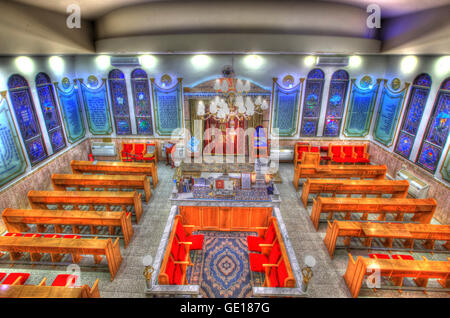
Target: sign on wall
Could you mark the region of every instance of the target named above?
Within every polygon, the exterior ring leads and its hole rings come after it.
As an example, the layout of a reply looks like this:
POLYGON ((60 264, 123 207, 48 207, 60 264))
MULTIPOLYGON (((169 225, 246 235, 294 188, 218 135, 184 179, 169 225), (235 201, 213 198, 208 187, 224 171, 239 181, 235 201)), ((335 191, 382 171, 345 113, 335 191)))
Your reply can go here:
POLYGON ((379 142, 388 147, 392 145, 396 129, 399 122, 399 117, 402 111, 405 95, 409 86, 409 83, 405 83, 405 87, 399 92, 391 91, 387 85, 387 81, 385 80, 378 108, 373 135, 374 139, 379 142))
POLYGON ((156 84, 154 78, 151 79, 153 98, 153 104, 155 117, 156 129, 157 133, 161 136, 171 136, 173 131, 183 127, 182 122, 182 80, 180 77, 177 83, 174 87, 167 89, 161 87, 156 84))
POLYGON ((103 79, 101 84, 98 88, 93 88, 97 83, 93 82, 88 86, 86 85, 80 80, 81 91, 88 124, 90 132, 94 135, 110 135, 113 131, 111 121, 109 106, 106 87, 106 79, 103 79))
POLYGON ((12 119, 6 97, 6 91, 0 93, 0 186, 2 186, 25 172, 27 165, 19 140, 15 126, 12 119))
POLYGON ((274 128, 278 128, 278 136, 283 137, 293 137, 297 132, 299 113, 299 102, 301 98, 302 86, 305 78, 300 79, 300 81, 295 87, 287 89, 281 87, 278 83, 276 77, 273 80, 273 97, 272 95, 273 107, 272 122, 271 126, 272 134, 275 135, 274 128))

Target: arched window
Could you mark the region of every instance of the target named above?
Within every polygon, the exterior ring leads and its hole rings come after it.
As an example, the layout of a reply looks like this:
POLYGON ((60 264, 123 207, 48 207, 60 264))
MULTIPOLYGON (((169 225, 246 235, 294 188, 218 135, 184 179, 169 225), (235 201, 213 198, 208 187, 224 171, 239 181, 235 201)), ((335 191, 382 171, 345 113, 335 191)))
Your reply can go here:
POLYGON ((135 69, 131 75, 131 79, 135 112, 136 120, 137 134, 142 135, 153 135, 153 129, 151 113, 151 109, 149 87, 148 75, 144 70, 140 69, 135 69))
POLYGON ((425 108, 431 85, 431 77, 427 74, 424 73, 417 76, 414 81, 412 87, 400 130, 394 151, 398 154, 408 159, 410 155, 423 114, 425 108))
POLYGON ((13 74, 8 81, 8 87, 12 105, 19 125, 19 129, 25 145, 26 151, 32 165, 36 164, 48 157, 47 150, 42 135, 41 129, 28 83, 25 78, 18 74, 13 74))
POLYGON ((62 130, 60 113, 59 112, 56 101, 52 84, 50 78, 47 74, 40 72, 42 73, 38 73, 35 79, 37 91, 41 108, 52 148, 54 153, 58 152, 66 147, 66 141, 62 130))
POLYGON ((322 70, 318 69, 314 69, 308 73, 306 83, 305 94, 303 106, 301 129, 301 136, 316 136, 318 123, 321 107, 322 94, 324 82, 324 74, 322 70))
POLYGON ((330 137, 339 137, 340 131, 345 104, 346 97, 349 81, 349 77, 348 73, 344 70, 339 70, 333 73, 330 84, 329 91, 326 116, 323 131, 323 136, 330 137))
POLYGON ((446 78, 441 85, 434 104, 430 119, 427 126, 419 153, 416 160, 417 164, 430 172, 434 173, 437 167, 449 134, 450 128, 450 78, 446 78))
POLYGON ((125 77, 122 71, 118 69, 113 69, 109 74, 108 79, 110 90, 110 96, 111 100, 114 119, 116 127, 116 131, 118 135, 128 135, 132 134, 129 109, 127 90, 125 77))

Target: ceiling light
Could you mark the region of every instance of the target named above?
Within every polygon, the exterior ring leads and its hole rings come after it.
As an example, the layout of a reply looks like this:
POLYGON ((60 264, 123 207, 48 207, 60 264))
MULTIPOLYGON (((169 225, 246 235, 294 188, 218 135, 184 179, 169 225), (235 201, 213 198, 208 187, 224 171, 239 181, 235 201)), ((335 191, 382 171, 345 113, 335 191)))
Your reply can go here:
POLYGON ((33 72, 34 68, 34 64, 31 58, 23 56, 22 56, 15 58, 15 64, 21 73, 30 74, 33 72))
POLYGON ((142 66, 143 67, 149 69, 147 68, 152 68, 156 65, 157 61, 155 57, 151 55, 141 55, 139 58, 140 63, 142 66))
POLYGON ((304 63, 306 66, 310 66, 314 65, 316 61, 316 57, 314 56, 308 56, 304 58, 304 63))
POLYGON ((97 56, 96 61, 97 67, 100 69, 107 69, 110 65, 110 58, 109 56, 101 55, 99 56, 97 56))
POLYGON ((207 55, 194 55, 191 60, 191 63, 197 68, 206 68, 211 62, 211 58, 207 55))
POLYGON ((57 56, 54 56, 50 57, 48 62, 50 67, 56 74, 61 75, 64 71, 64 61, 61 57, 57 56))
POLYGON ((418 62, 416 57, 414 56, 407 56, 403 58, 400 65, 401 69, 402 72, 406 74, 411 73, 416 67, 418 62))
POLYGON ((262 64, 263 62, 262 58, 258 55, 249 55, 245 57, 245 64, 250 68, 255 69, 259 68, 262 64))
POLYGON ((354 55, 356 56, 351 56, 349 60, 349 66, 355 68, 360 66, 362 62, 362 60, 360 56, 358 56, 354 55))

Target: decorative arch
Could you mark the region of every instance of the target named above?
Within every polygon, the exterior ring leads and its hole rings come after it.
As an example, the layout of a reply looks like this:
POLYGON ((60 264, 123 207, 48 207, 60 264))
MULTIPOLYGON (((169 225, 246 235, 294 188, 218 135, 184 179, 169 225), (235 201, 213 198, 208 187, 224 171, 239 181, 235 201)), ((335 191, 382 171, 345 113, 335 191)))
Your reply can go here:
POLYGON ((423 72, 414 79, 409 98, 406 109, 404 113, 400 130, 394 151, 405 158, 409 159, 416 136, 423 114, 429 94, 432 82, 431 76, 423 72))
POLYGON ((25 145, 26 151, 32 166, 42 161, 49 156, 43 139, 41 129, 28 83, 25 78, 18 74, 12 74, 8 80, 8 87, 12 105, 18 122, 21 135, 25 145))
POLYGON ((419 153, 416 159, 416 163, 423 168, 433 173, 434 173, 438 165, 440 159, 442 155, 443 149, 447 141, 450 129, 450 77, 443 81, 438 92, 428 124, 424 135, 419 153))
POLYGON ((119 135, 128 135, 132 134, 130 119, 129 107, 127 90, 125 76, 121 70, 117 69, 113 69, 108 75, 108 79, 110 90, 110 95, 113 113, 116 129, 116 133, 119 135))
POLYGON ((347 71, 343 70, 338 70, 332 74, 331 82, 330 83, 325 122, 323 130, 323 136, 330 137, 339 137, 344 112, 345 104, 349 82, 349 75, 347 71))
POLYGON ((303 106, 301 128, 300 135, 306 137, 317 136, 318 121, 320 116, 322 96, 324 81, 324 73, 321 69, 317 68, 310 71, 307 76, 303 106))
POLYGON ((153 129, 151 109, 150 100, 149 82, 147 73, 143 70, 138 68, 132 71, 131 76, 131 80, 136 121, 137 133, 139 135, 153 135, 153 129))
POLYGON ((53 153, 56 153, 66 147, 66 142, 61 123, 61 119, 54 93, 53 85, 52 85, 50 77, 45 73, 42 72, 37 74, 35 80, 36 84, 36 88, 47 131, 51 145, 52 145, 53 153))

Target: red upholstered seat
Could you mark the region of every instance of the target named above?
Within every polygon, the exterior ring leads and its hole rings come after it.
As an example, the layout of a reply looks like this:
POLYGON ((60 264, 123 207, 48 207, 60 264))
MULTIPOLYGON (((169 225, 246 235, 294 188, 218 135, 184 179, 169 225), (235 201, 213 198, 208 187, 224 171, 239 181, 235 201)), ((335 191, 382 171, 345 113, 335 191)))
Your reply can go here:
POLYGON ((409 260, 414 260, 414 258, 410 255, 394 255, 396 254, 392 255, 392 259, 396 259, 409 260))
POLYGON ((332 145, 331 144, 330 149, 331 160, 335 162, 341 163, 345 162, 343 160, 344 157, 342 151, 342 146, 338 145, 332 145))
POLYGON ((344 154, 344 162, 347 162, 354 163, 358 160, 355 159, 355 156, 353 150, 354 147, 352 146, 344 146, 343 145, 342 150, 344 154))
POLYGON ((203 248, 203 244, 204 236, 202 235, 191 235, 187 236, 181 222, 177 222, 176 234, 180 242, 189 242, 193 243, 190 246, 190 250, 199 250, 203 248))
POLYGON ((122 159, 122 161, 133 161, 134 156, 133 155, 133 144, 130 144, 124 143, 122 147, 121 155, 122 159))
POLYGON ((169 284, 174 284, 174 278, 175 264, 171 257, 169 257, 168 260, 166 267, 166 269, 165 273, 168 275, 169 279, 169 284))
POLYGON ((359 163, 370 163, 370 161, 368 158, 369 155, 365 152, 365 147, 363 146, 356 146, 354 147, 354 151, 356 154, 356 161, 359 163))
POLYGON ((180 263, 175 266, 174 277, 173 284, 180 285, 182 285, 182 271, 180 263))
POLYGON ((46 234, 42 237, 47 238, 60 238, 63 236, 59 234, 46 234))
POLYGON ((7 274, 5 273, 0 273, 0 283, 7 274))
POLYGON ((297 161, 301 161, 303 153, 304 152, 308 152, 309 150, 309 145, 300 145, 298 146, 297 147, 297 161))
POLYGON ((369 254, 370 259, 371 258, 384 259, 391 259, 389 255, 385 254, 378 254, 374 253, 376 254, 369 254))
POLYGON ((281 251, 279 243, 276 241, 273 246, 269 254, 269 257, 263 254, 250 253, 249 256, 250 266, 252 271, 259 272, 264 272, 264 269, 263 264, 277 264, 279 259, 281 256, 281 251))
POLYGON ((278 266, 269 267, 271 268, 268 270, 269 274, 268 285, 270 287, 285 287, 284 284, 285 280, 288 276, 287 269, 285 265, 283 258, 278 266))
POLYGON ((20 279, 20 281, 15 285, 24 285, 25 281, 26 282, 30 275, 29 273, 10 273, 2 283, 4 285, 10 285, 14 283, 19 277, 20 279))
POLYGON ((319 147, 311 147, 311 150, 309 151, 314 152, 319 152, 319 147))
POLYGON ((57 275, 51 286, 69 287, 73 287, 75 284, 78 277, 77 275, 65 274, 59 274, 61 275, 57 275))
POLYGON ((271 222, 271 223, 266 231, 265 235, 262 237, 251 236, 247 236, 247 243, 249 251, 254 252, 261 252, 261 248, 259 244, 272 244, 276 234, 273 222, 271 222))
POLYGON ((70 238, 77 239, 81 239, 81 236, 79 235, 75 235, 71 234, 69 235, 64 235, 63 238, 70 238))
POLYGON ((134 145, 134 156, 135 160, 143 160, 145 151, 145 144, 139 143, 134 145))
POLYGON ((3 236, 12 237, 21 237, 24 235, 21 233, 13 233, 9 232, 7 233, 3 236))
POLYGON ((32 233, 27 233, 23 236, 26 237, 42 237, 42 234, 32 233))

